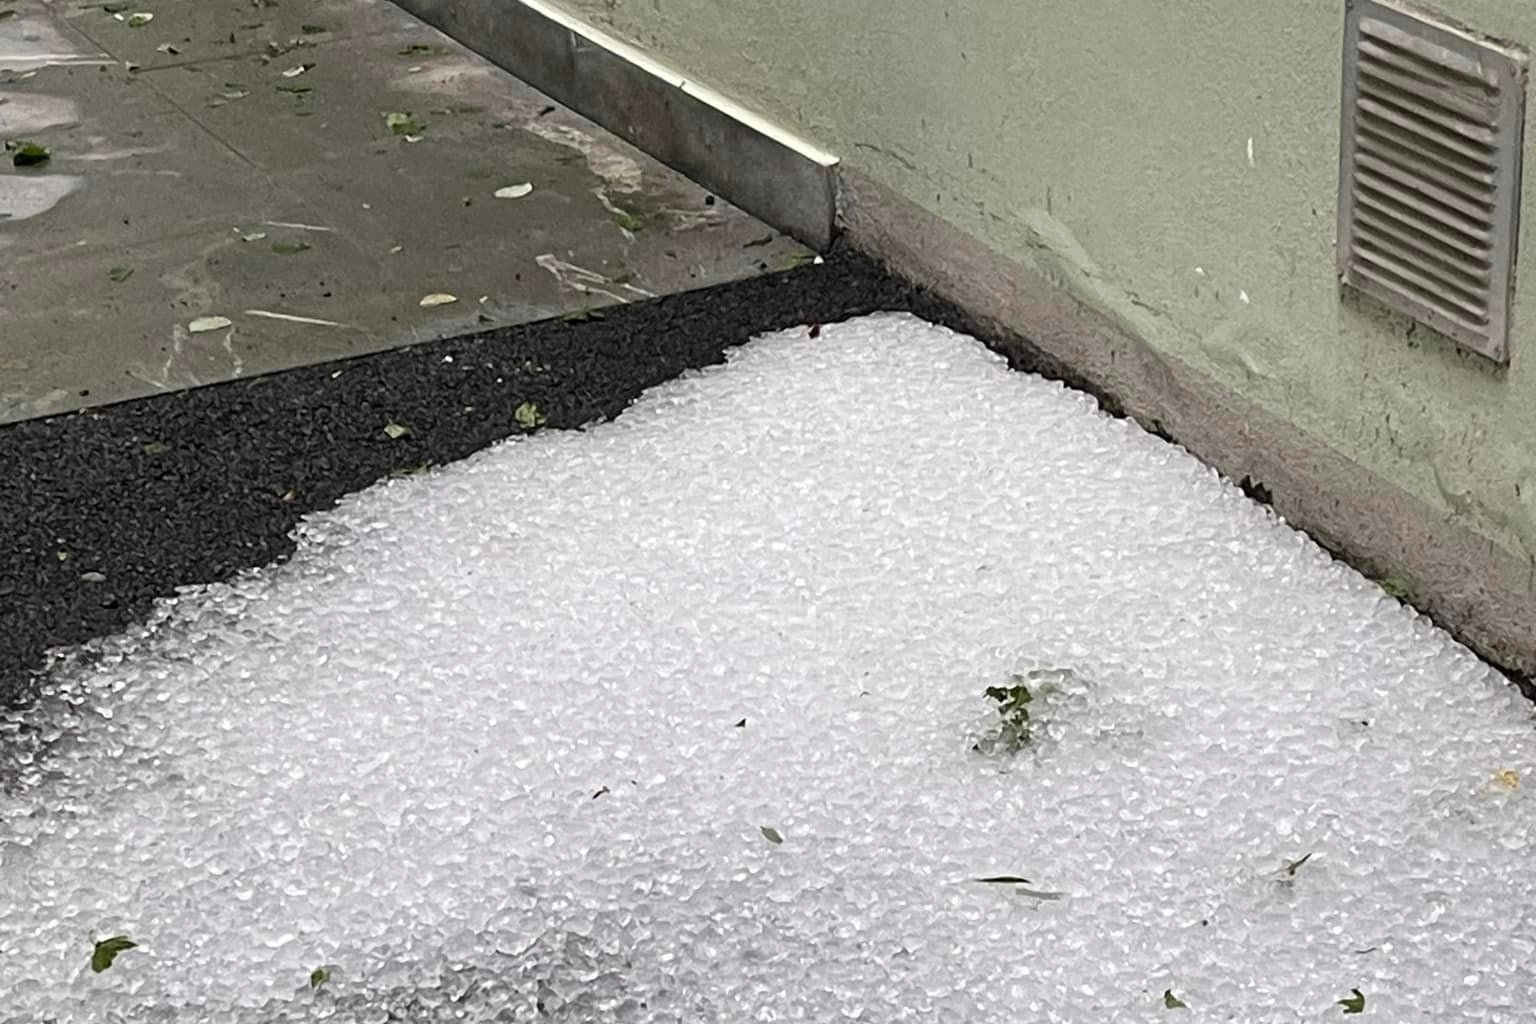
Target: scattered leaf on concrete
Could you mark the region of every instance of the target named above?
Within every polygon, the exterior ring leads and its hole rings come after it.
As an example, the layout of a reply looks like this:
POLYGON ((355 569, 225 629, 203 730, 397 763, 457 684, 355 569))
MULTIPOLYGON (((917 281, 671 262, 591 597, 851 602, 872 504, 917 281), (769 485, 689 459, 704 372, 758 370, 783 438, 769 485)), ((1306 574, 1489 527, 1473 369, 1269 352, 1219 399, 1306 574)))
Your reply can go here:
POLYGON ((87 571, 80 574, 80 578, 82 582, 91 583, 104 583, 108 579, 105 575, 97 571, 87 571))
POLYGON ((315 968, 310 974, 309 979, 309 985, 312 990, 316 990, 330 980, 331 974, 330 970, 323 967, 315 968))
POLYGON ((250 242, 257 241, 267 238, 266 232, 252 232, 250 233, 242 233, 241 238, 242 242, 250 242))
POLYGON ((273 243, 272 248, 272 252, 282 255, 288 255, 300 253, 308 250, 312 248, 308 243, 300 242, 287 243, 283 242, 273 243))
POLYGON ((103 12, 115 15, 129 10, 132 4, 127 2, 112 2, 103 5, 103 12))
POLYGON ((138 28, 148 25, 154 18, 154 13, 146 11, 140 11, 127 15, 126 22, 130 28, 138 28))
POLYGON ((163 53, 169 55, 178 55, 181 51, 174 45, 170 43, 161 43, 156 48, 157 52, 163 53))
POLYGON ((90 964, 92 972, 99 974, 110 968, 119 954, 128 950, 136 948, 137 944, 124 935, 119 935, 95 942, 90 964))
POLYGON ((516 199, 528 196, 533 190, 532 183, 521 183, 500 188, 495 191, 494 196, 501 199, 516 199))
POLYGON ((564 315, 561 319, 567 322, 580 322, 603 319, 606 315, 601 309, 595 308, 578 310, 564 315))
POLYGON ((633 233, 644 229, 644 223, 639 217, 622 210, 614 210, 611 214, 613 221, 624 230, 633 233))
POLYGON ((315 24, 302 24, 300 30, 302 35, 311 35, 322 34, 331 31, 327 26, 315 24))
POLYGON ((119 283, 124 281, 130 277, 134 272, 132 268, 123 266, 116 266, 109 269, 108 274, 110 280, 115 283, 119 283))
POLYGON ((411 436, 413 432, 409 426, 393 421, 388 421, 383 428, 384 434, 392 440, 396 440, 411 436))
POLYGON ((760 832, 769 842, 776 845, 784 843, 783 837, 778 830, 770 826, 760 826, 760 832))
POLYGON ((383 116, 387 126, 395 136, 416 136, 423 133, 426 125, 409 112, 385 112, 383 116))
POLYGON ((313 91, 312 87, 307 85, 289 84, 276 85, 277 90, 295 95, 301 95, 309 93, 313 91))
POLYGON ((302 63, 293 67, 286 69, 281 72, 282 77, 291 79, 303 74, 315 66, 313 63, 302 63))
POLYGON ((141 446, 144 453, 151 456, 162 454, 170 450, 170 445, 159 441, 151 441, 141 446))
POLYGON ((188 326, 189 333, 204 333, 231 327, 233 322, 225 316, 211 315, 197 318, 191 321, 188 326))
POLYGON ((7 8, 7 9, 0 10, 0 20, 5 20, 17 16, 18 12, 14 9, 7 8))
POLYGON ((1174 995, 1169 988, 1163 995, 1163 1003, 1166 1009, 1174 1009, 1187 1008, 1187 1004, 1174 995))
POLYGON ((1021 876, 1004 875, 976 878, 975 882, 986 884, 1031 884, 1031 880, 1021 876))
POLYGON ((431 45, 416 43, 418 44, 411 44, 397 51, 400 56, 416 56, 432 54, 435 50, 431 45))
POLYGON ((1508 790, 1514 790, 1519 788, 1520 782, 1520 777, 1518 772, 1510 769, 1504 769, 1497 772, 1494 778, 1495 784, 1501 788, 1508 790))
POLYGON ((1337 1005, 1343 1007, 1343 1013, 1347 1015, 1364 1013, 1366 999, 1361 990, 1354 988, 1351 996, 1336 1001, 1337 1005))
POLYGON ((51 151, 47 147, 37 143, 26 141, 10 141, 5 144, 6 150, 12 154, 12 164, 17 167, 35 166, 47 162, 51 156, 51 151))
POLYGON ((419 301, 419 306, 426 308, 430 308, 454 303, 458 301, 457 296, 447 293, 431 293, 422 297, 419 301))

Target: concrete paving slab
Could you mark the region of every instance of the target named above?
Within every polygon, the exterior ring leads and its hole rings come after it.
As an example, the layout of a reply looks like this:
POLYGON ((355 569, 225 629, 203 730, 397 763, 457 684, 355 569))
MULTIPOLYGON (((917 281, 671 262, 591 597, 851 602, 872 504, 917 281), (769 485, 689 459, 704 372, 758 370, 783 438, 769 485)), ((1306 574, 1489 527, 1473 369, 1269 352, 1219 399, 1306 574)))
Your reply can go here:
POLYGON ((0 420, 15 421, 419 342, 489 326, 522 323, 746 277, 808 258, 807 251, 382 1, 288 0, 275 6, 243 0, 167 0, 141 6, 156 17, 135 29, 99 4, 21 0, 16 17, 1 20, 0 83, 0 136, 48 145, 52 157, 38 168, 0 167, 0 420), (201 316, 226 316, 230 327, 193 333, 188 325, 201 316), (456 296, 452 303, 421 305, 434 292, 456 296), (391 126, 390 113, 409 114, 416 124, 391 126))

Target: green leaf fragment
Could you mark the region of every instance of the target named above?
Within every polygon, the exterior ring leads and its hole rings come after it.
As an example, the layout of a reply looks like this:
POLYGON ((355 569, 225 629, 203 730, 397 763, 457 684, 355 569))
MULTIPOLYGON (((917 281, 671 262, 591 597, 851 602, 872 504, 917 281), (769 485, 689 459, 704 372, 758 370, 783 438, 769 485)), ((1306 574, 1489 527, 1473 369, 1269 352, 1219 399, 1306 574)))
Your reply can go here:
POLYGON ((300 30, 302 35, 310 35, 321 34, 330 31, 326 26, 315 24, 302 24, 300 30))
POLYGON ((313 91, 312 87, 308 85, 286 84, 281 84, 276 86, 276 90, 295 95, 301 95, 309 93, 313 91))
POLYGON ((147 25, 153 20, 154 16, 153 12, 141 11, 130 14, 126 20, 127 25, 132 28, 139 28, 147 25))
POLYGON ((90 965, 93 972, 99 974, 112 967, 118 955, 123 952, 134 948, 138 945, 123 934, 95 942, 90 965))
POLYGON ((514 412, 514 420, 522 429, 529 430, 533 429, 544 424, 547 418, 535 403, 525 401, 517 406, 514 412))
POLYGON ((127 11, 133 4, 126 2, 113 2, 103 5, 103 12, 110 14, 115 14, 127 11))
POLYGON ((288 255, 300 253, 307 251, 313 247, 307 243, 302 242, 288 243, 279 242, 272 245, 272 251, 280 255, 288 255))
POLYGON ((1411 581, 1405 577, 1393 575, 1379 581, 1380 588, 1391 597, 1399 601, 1406 601, 1410 594, 1412 587, 1411 581))
POLYGON ((985 884, 1032 884, 1030 879, 1020 876, 1004 875, 976 878, 974 881, 985 884))
POLYGON ((594 320, 603 319, 605 315, 600 309, 594 308, 590 308, 572 312, 565 315, 560 319, 567 322, 582 322, 590 320, 594 320))
POLYGON ((154 441, 143 444, 142 449, 145 454, 151 456, 163 454, 170 450, 170 445, 159 441, 154 441))
POLYGON ((421 44, 411 44, 397 51, 399 56, 413 56, 428 55, 434 53, 434 48, 427 44, 421 44))
POLYGON ((760 832, 769 842, 778 845, 783 843, 783 837, 778 830, 770 826, 760 826, 760 832))
POLYGON ((387 126, 395 136, 417 136, 424 132, 426 125, 417 119, 413 114, 406 112, 385 112, 383 116, 387 126))
POLYGON ((120 283, 131 277, 134 272, 131 267, 117 266, 109 269, 108 274, 110 280, 115 283, 120 283))
POLYGON ((49 148, 40 144, 28 141, 10 141, 5 144, 6 150, 12 154, 13 165, 18 167, 33 166, 41 164, 49 160, 51 156, 49 148))
POLYGON ((330 970, 324 967, 315 968, 310 974, 309 979, 309 985, 312 990, 316 990, 330 980, 331 976, 330 970))
POLYGON ((1163 1003, 1166 1009, 1174 1009, 1187 1008, 1187 1004, 1172 993, 1171 988, 1163 993, 1163 1003))
POLYGON ((411 436, 413 432, 409 426, 393 421, 388 421, 383 428, 385 435, 392 440, 397 440, 411 436))
POLYGON ((806 252, 808 253, 799 253, 791 255, 785 262, 785 269, 795 269, 807 265, 815 263, 818 259, 817 254, 806 252))
POLYGON ((1336 1004, 1342 1007, 1345 1014, 1359 1014, 1364 1012, 1366 1000, 1364 994, 1357 988, 1353 988, 1351 996, 1336 1001, 1336 1004))
POLYGON ((14 9, 4 9, 0 11, 0 20, 5 20, 17 16, 18 11, 14 9))
POLYGON ((644 222, 639 217, 622 210, 614 210, 611 214, 613 221, 621 228, 632 233, 641 231, 644 227, 644 222))

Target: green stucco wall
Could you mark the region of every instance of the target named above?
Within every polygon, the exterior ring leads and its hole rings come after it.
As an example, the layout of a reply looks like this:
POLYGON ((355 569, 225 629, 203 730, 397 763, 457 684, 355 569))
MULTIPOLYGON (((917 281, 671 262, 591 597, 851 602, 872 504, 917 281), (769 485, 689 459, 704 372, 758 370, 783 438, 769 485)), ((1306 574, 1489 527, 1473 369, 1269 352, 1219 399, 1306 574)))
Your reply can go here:
MULTIPOLYGON (((1512 366, 1499 372, 1430 335, 1338 293, 1333 254, 1343 2, 1240 0, 784 0, 768 4, 708 0, 564 0, 567 9, 785 125, 1114 316, 1157 349, 1187 362, 1524 559, 1536 560, 1536 265, 1536 200, 1525 203, 1521 249, 1529 254, 1515 314, 1512 366)), ((1483 32, 1536 46, 1536 5, 1499 0, 1457 0, 1442 9, 1483 32)), ((1536 197, 1536 129, 1528 129, 1527 190, 1536 197)))

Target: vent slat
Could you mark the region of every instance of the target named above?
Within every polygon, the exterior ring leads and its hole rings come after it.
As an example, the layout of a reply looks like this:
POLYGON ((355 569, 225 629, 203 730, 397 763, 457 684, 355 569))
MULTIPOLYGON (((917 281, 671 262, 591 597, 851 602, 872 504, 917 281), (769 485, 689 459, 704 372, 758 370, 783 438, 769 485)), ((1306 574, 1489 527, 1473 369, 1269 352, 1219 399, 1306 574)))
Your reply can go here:
POLYGON ((1358 232, 1355 243, 1365 250, 1379 252, 1402 264, 1413 267, 1422 278, 1431 283, 1436 293, 1451 293, 1459 296, 1465 301, 1485 305, 1480 297, 1487 293, 1489 275, 1444 259, 1439 253, 1424 246, 1421 240, 1412 238, 1410 233, 1386 230, 1358 232))
POLYGON ((1352 179, 1358 190, 1363 189, 1386 197, 1396 203, 1404 216, 1427 221, 1475 240, 1479 244, 1491 244, 1495 235, 1486 220, 1466 218, 1454 211, 1428 201, 1421 195, 1399 188, 1393 183, 1358 174, 1352 179))
POLYGON ((1376 45, 1389 48, 1404 59, 1421 63, 1432 73, 1456 76, 1473 86, 1491 89, 1498 87, 1498 79, 1474 56, 1462 53, 1428 38, 1422 33, 1410 32, 1379 17, 1363 16, 1359 22, 1359 31, 1362 38, 1376 45))
POLYGON ((1450 114, 1457 114, 1483 124, 1495 121, 1499 99, 1498 91, 1470 85, 1463 79, 1444 74, 1441 70, 1403 61, 1384 48, 1365 41, 1360 50, 1360 71, 1391 89, 1414 97, 1427 105, 1433 105, 1450 114))
POLYGON ((1486 262, 1473 258, 1454 247, 1447 246, 1408 223, 1394 220, 1367 206, 1361 205, 1356 208, 1356 224, 1358 237, 1391 239, 1396 248, 1411 254, 1424 265, 1427 271, 1446 278, 1458 286, 1476 289, 1486 289, 1491 279, 1491 269, 1486 262))
POLYGON ((1396 254, 1376 246, 1362 244, 1357 248, 1356 255, 1382 272, 1391 275, 1410 290, 1418 300, 1445 310, 1455 310, 1457 316, 1474 323, 1486 322, 1488 315, 1487 305, 1476 296, 1454 289, 1448 289, 1439 282, 1423 274, 1418 267, 1404 261, 1396 254))
POLYGON ((1355 195, 1356 215, 1362 209, 1373 211, 1383 219, 1405 224, 1411 224, 1414 231, 1433 238, 1448 249, 1464 253, 1479 265, 1491 265, 1493 254, 1490 235, 1473 236, 1449 228, 1442 222, 1425 217, 1395 201, 1383 194, 1363 187, 1355 195))
POLYGON ((1394 186, 1462 215, 1471 225, 1486 228, 1492 217, 1493 203, 1489 200, 1460 193, 1427 176, 1367 152, 1357 152, 1357 175, 1360 179, 1394 186))
POLYGON ((1528 58, 1522 50, 1484 41, 1462 27, 1439 24, 1403 0, 1347 0, 1343 89, 1337 259, 1342 280, 1495 361, 1508 363, 1509 317, 1520 206, 1520 184, 1528 58))
POLYGON ((1475 166, 1496 166, 1497 150, 1491 133, 1487 141, 1474 140, 1458 133, 1442 131, 1438 126, 1417 117, 1412 111, 1400 108, 1378 97, 1362 94, 1357 99, 1357 116, 1362 115, 1372 122, 1384 122, 1413 135, 1419 140, 1453 152, 1475 166))
POLYGON ((1422 135, 1403 129, 1390 122, 1367 114, 1358 119, 1359 136, 1356 144, 1363 148, 1385 147, 1400 152, 1413 152, 1420 159, 1464 180, 1471 186, 1481 186, 1491 193, 1495 190, 1497 179, 1497 165, 1490 160, 1472 158, 1465 154, 1422 135))
POLYGON ((1393 107, 1409 115, 1414 121, 1433 126, 1452 136, 1489 149, 1496 143, 1496 133, 1484 119, 1470 119, 1440 108, 1425 99, 1410 92, 1381 87, 1383 83, 1370 81, 1366 69, 1362 67, 1361 100, 1370 100, 1393 107))
POLYGON ((1469 202, 1483 208, 1491 208, 1497 194, 1492 174, 1485 180, 1477 180, 1450 169, 1429 157, 1423 150, 1402 147, 1363 130, 1357 140, 1358 151, 1397 167, 1421 180, 1432 181, 1445 191, 1462 196, 1469 202))

